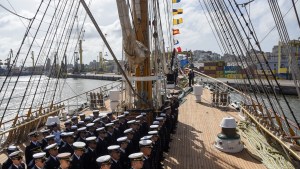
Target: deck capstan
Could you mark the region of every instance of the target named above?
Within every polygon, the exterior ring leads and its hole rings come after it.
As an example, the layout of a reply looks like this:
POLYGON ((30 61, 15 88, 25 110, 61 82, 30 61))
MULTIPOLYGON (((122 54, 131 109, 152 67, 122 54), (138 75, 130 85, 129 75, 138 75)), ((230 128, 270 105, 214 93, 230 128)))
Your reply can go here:
POLYGON ((218 134, 215 141, 214 146, 221 151, 228 153, 237 153, 242 151, 244 147, 244 146, 241 141, 240 135, 236 133, 236 127, 237 127, 235 119, 232 117, 226 117, 222 119, 220 126, 222 129, 221 133, 218 134))

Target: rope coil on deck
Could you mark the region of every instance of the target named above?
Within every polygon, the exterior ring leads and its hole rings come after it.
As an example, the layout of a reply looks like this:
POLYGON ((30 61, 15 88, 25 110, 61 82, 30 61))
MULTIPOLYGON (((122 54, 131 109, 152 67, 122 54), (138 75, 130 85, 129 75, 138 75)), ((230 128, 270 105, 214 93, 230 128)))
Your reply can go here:
MULTIPOLYGON (((261 160, 260 161, 265 164, 266 167, 270 169, 291 169, 295 167, 286 159, 286 158, 283 153, 277 150, 273 147, 269 145, 266 138, 261 134, 257 134, 259 131, 253 126, 248 122, 244 121, 241 121, 238 125, 239 129, 243 132, 240 132, 243 141, 246 141, 246 145, 248 149, 251 149, 251 153, 255 153, 254 156, 258 156, 261 160)), ((276 148, 280 148, 279 146, 276 148)))

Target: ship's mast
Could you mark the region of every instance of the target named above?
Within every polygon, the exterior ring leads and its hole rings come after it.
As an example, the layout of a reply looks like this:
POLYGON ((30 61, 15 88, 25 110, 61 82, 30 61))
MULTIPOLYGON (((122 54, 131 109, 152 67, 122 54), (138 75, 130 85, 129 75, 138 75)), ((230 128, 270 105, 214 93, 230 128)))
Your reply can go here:
MULTIPOLYGON (((137 40, 144 44, 149 50, 148 31, 149 33, 148 18, 148 0, 132 0, 133 7, 134 25, 134 26, 136 30, 136 36, 137 40)), ((152 98, 152 81, 136 81, 136 85, 137 91, 148 103, 153 103, 151 102, 152 98)), ((147 57, 145 60, 143 65, 138 65, 135 70, 135 76, 137 77, 150 76, 151 74, 150 61, 150 57, 147 57)), ((146 105, 144 104, 146 103, 141 100, 138 101, 142 104, 137 105, 136 104, 137 108, 146 108, 146 106, 148 106, 152 107, 152 105, 146 105)))

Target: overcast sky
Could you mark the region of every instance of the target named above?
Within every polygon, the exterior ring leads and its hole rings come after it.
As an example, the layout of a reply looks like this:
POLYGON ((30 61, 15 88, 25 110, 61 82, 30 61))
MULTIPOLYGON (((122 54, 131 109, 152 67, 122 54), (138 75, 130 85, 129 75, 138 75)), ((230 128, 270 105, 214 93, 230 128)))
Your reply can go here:
MULTIPOLYGON (((210 50, 214 52, 221 53, 207 21, 198 0, 181 0, 181 3, 175 4, 173 8, 183 8, 184 15, 182 15, 184 23, 176 27, 180 29, 181 34, 176 36, 180 43, 181 49, 196 50, 210 50)), ((115 53, 119 59, 122 57, 121 46, 121 33, 117 11, 116 2, 115 0, 93 0, 92 3, 91 10, 104 33, 107 33, 107 38, 115 53)), ((10 49, 17 50, 20 45, 22 39, 25 32, 25 28, 28 23, 29 22, 11 14, 0 7, 0 59, 6 59, 10 49)), ((259 39, 262 39, 275 25, 268 5, 267 0, 255 0, 251 5, 251 18, 254 24, 259 39)), ((87 63, 96 59, 99 52, 101 50, 102 42, 94 27, 89 19, 84 27, 85 31, 85 40, 83 44, 84 52, 84 62, 87 63)), ((31 18, 36 10, 40 1, 41 0, 0 0, 0 4, 11 10, 13 10, 7 1, 9 1, 18 14, 31 18)), ((295 14, 292 9, 285 18, 285 20, 291 39, 298 39, 300 36, 300 30, 297 24, 295 14)), ((264 51, 271 51, 273 46, 278 43, 279 37, 276 29, 275 29, 261 44, 264 51)), ((286 13, 287 11, 292 5, 290 1, 282 0, 278 0, 283 13, 286 13)), ((166 0, 159 0, 161 4, 161 8, 163 8, 165 3, 162 2, 166 0)), ((295 4, 300 12, 300 3, 295 4)), ((249 1, 247 0, 238 0, 240 3, 249 1)), ((111 59, 110 55, 106 58, 111 59)), ((164 18, 163 13, 161 18, 164 18)), ((180 17, 178 14, 176 18, 180 17)))

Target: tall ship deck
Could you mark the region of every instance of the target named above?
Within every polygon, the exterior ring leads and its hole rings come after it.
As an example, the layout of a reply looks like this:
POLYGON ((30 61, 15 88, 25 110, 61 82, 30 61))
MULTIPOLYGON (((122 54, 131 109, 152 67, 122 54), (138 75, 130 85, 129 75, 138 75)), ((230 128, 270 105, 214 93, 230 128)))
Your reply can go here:
POLYGON ((297 23, 300 29, 297 0, 284 2, 272 0, 265 2, 270 8, 267 21, 258 25, 250 14, 250 10, 263 9, 260 15, 264 15, 266 11, 259 2, 230 0, 219 1, 215 0, 184 1, 178 0, 108 0, 104 1, 82 0, 47 0, 21 5, 21 9, 29 6, 30 10, 18 11, 14 9, 12 4, 8 0, 0 6, 6 13, 0 12, 0 17, 10 13, 4 23, 10 26, 0 30, 0 40, 12 46, 6 59, 0 57, 0 63, 5 69, 1 69, 0 98, 0 169, 13 169, 17 166, 21 169, 96 169, 100 168, 125 169, 179 169, 254 168, 285 169, 300 168, 300 114, 294 108, 285 94, 296 93, 300 99, 300 42, 294 27, 289 32, 286 15, 292 10, 294 18, 288 17, 289 22, 297 23), (93 83, 94 88, 86 91, 68 83, 68 76, 75 78, 86 78, 117 81, 100 84, 100 81, 88 81, 85 85, 93 83), (202 47, 204 43, 219 47, 223 57, 212 52, 201 52, 202 66, 194 67, 199 58, 195 58, 196 53, 186 48, 202 47), (262 49, 262 41, 274 31, 278 31, 278 45, 273 48, 274 56, 262 49), (18 41, 14 41, 15 36, 2 38, 2 34, 18 34, 16 22, 10 20, 13 16, 19 18, 26 29, 18 41), (213 45, 209 42, 212 38, 203 36, 207 31, 204 26, 193 25, 197 20, 203 24, 204 17, 217 43, 213 45), (262 40, 258 36, 261 28, 269 27, 270 21, 275 25, 262 40), (112 22, 110 26, 101 25, 106 19, 112 22), (107 76, 97 76, 103 72, 112 73, 107 76), (184 21, 192 24, 184 28, 184 21), (278 78, 293 79, 283 82, 278 78), (94 60, 89 64, 85 63, 89 59, 94 60), (256 8, 250 8, 250 4, 254 4, 256 8), (54 166, 49 160, 56 161, 54 166), (196 13, 195 17, 188 12, 196 13), (215 77, 232 79, 219 79, 215 77), (193 33, 191 27, 195 28, 193 33))
POLYGON ((228 169, 245 168, 243 169, 251 168, 264 169, 267 167, 260 161, 259 161, 249 154, 252 152, 245 149, 241 152, 234 154, 223 153, 214 147, 215 137, 221 132, 220 123, 223 118, 229 116, 234 117, 238 122, 240 119, 238 113, 235 109, 231 108, 225 111, 211 106, 211 91, 205 89, 201 103, 196 103, 194 94, 190 94, 186 97, 186 101, 180 106, 179 111, 178 125, 176 133, 172 136, 171 149, 166 155, 165 164, 169 169, 192 168, 213 168, 217 169, 221 168, 228 169))

